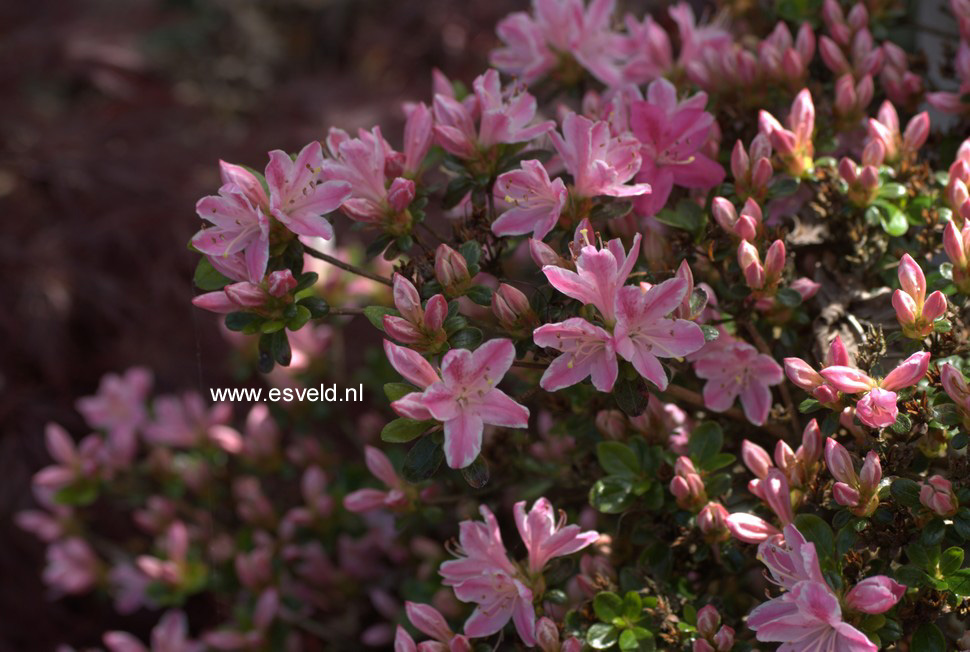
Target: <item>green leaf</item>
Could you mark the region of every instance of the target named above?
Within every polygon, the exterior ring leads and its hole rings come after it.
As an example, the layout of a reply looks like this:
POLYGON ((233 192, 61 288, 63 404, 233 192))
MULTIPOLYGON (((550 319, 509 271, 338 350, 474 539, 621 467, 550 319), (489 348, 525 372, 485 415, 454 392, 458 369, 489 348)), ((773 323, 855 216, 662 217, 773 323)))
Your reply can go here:
POLYGON ((882 201, 879 205, 888 216, 888 219, 881 219, 881 224, 884 231, 891 236, 898 237, 904 235, 908 229, 909 225, 905 215, 897 206, 882 201))
POLYGON ((970 568, 958 570, 948 576, 947 581, 948 589, 959 597, 970 597, 970 568))
POLYGON ((289 366, 291 359, 291 350, 286 331, 281 329, 271 334, 271 353, 276 363, 282 366, 289 366))
POLYGON ((719 453, 723 445, 723 432, 721 428, 716 422, 709 421, 702 423, 693 429, 689 436, 688 449, 690 458, 696 463, 701 464, 719 453))
POLYGON ((623 617, 629 622, 634 623, 640 620, 643 614, 643 606, 641 597, 637 591, 629 591, 624 595, 623 602, 623 617))
POLYGON ((608 649, 617 643, 618 635, 616 628, 611 625, 602 623, 596 623, 589 628, 586 638, 587 643, 594 649, 608 649))
POLYGON ((55 492, 53 498, 54 502, 61 505, 78 506, 88 506, 95 502, 99 494, 99 488, 97 483, 91 478, 82 478, 70 485, 61 488, 55 492))
POLYGON ((953 520, 954 529, 961 538, 965 540, 970 539, 970 508, 962 507, 953 520))
POLYGON ((949 319, 941 318, 936 320, 933 324, 933 328, 935 332, 940 333, 946 333, 952 331, 952 325, 949 319))
POLYGON ((923 569, 928 569, 930 565, 930 561, 929 556, 924 546, 917 542, 912 542, 905 547, 907 557, 911 563, 923 569))
POLYGON ((602 201, 602 200, 594 206, 591 211, 590 217, 593 221, 617 219, 629 214, 633 207, 632 201, 602 201))
POLYGON ((482 306, 491 306, 492 290, 486 286, 476 285, 468 289, 465 295, 475 303, 482 306))
POLYGON ((475 184, 473 180, 466 176, 460 176, 451 180, 446 188, 444 196, 442 200, 442 208, 448 210, 458 205, 473 188, 475 184))
POLYGON ((736 456, 729 453, 717 453, 711 457, 700 462, 699 465, 700 469, 707 472, 713 472, 733 464, 736 460, 736 456))
POLYGON ((917 628, 912 637, 910 649, 916 652, 946 652, 946 641, 944 635, 936 625, 932 623, 924 623, 917 628))
POLYGON ((675 228, 687 231, 693 234, 698 233, 705 223, 706 218, 701 207, 694 203, 682 199, 677 205, 675 209, 666 208, 660 211, 655 217, 659 222, 675 228))
POLYGON ((816 399, 812 398, 806 398, 799 404, 798 408, 800 413, 804 414, 808 414, 819 410, 821 406, 820 402, 816 399))
POLYGON ((310 287, 316 283, 319 278, 317 273, 313 272, 305 272, 297 277, 297 286, 293 289, 292 293, 295 294, 310 287))
POLYGON ((912 428, 912 421, 906 413, 899 412, 896 421, 891 425, 889 429, 896 434, 907 434, 912 428))
POLYGON ((253 313, 237 312, 226 314, 225 323, 227 329, 237 332, 241 331, 252 324, 254 324, 258 321, 262 321, 262 317, 253 313))
POLYGON ((386 315, 400 316, 397 310, 383 306, 368 306, 364 308, 363 312, 365 316, 375 328, 384 331, 383 318, 386 315))
POLYGON ((782 288, 777 292, 776 297, 781 304, 787 307, 792 308, 798 307, 802 302, 802 297, 796 290, 789 288, 782 288))
POLYGON ((296 304, 289 306, 291 307, 295 307, 295 314, 287 320, 286 325, 287 329, 294 331, 300 330, 312 317, 310 310, 303 306, 296 304))
POLYGON ((820 556, 825 556, 833 559, 835 550, 834 535, 832 529, 826 522, 816 515, 810 514, 800 514, 795 517, 795 526, 804 537, 810 542, 814 543, 820 556))
POLYGON ((957 546, 953 546, 944 551, 941 556, 939 566, 941 574, 945 577, 952 575, 962 567, 965 554, 963 549, 957 546))
POLYGON ((881 186, 877 195, 881 198, 890 199, 899 199, 905 197, 907 194, 907 190, 904 185, 897 183, 886 183, 881 186))
POLYGON ((937 545, 942 542, 945 534, 945 524, 943 520, 939 518, 935 518, 924 526, 921 533, 920 539, 925 545, 930 546, 937 545))
POLYGON ((594 611, 598 619, 603 622, 609 623, 622 616, 624 601, 620 596, 612 592, 605 591, 599 593, 594 597, 593 604, 594 611))
POLYGON ((312 318, 316 319, 327 315, 330 311, 330 307, 328 303, 325 299, 318 297, 307 297, 298 301, 298 305, 305 307, 309 310, 312 318))
POLYGON ((383 385, 383 390, 388 401, 392 402, 404 397, 407 394, 419 391, 417 387, 408 383, 400 382, 391 382, 383 385))
POLYGON ((639 474, 641 470, 637 454, 627 446, 619 442, 611 441, 597 443, 597 455, 600 466, 609 474, 623 476, 633 476, 639 474))
POLYGON ((781 197, 788 196, 795 193, 798 189, 800 184, 799 180, 789 177, 781 177, 769 187, 769 194, 773 197, 781 197))
POLYGON ((435 473, 444 459, 444 455, 441 444, 435 441, 432 436, 420 438, 409 451, 405 458, 402 473, 403 477, 410 483, 418 483, 431 478, 435 473))
POLYGON ((381 432, 381 440, 391 443, 405 443, 415 439, 421 435, 436 422, 429 420, 418 420, 401 417, 391 421, 384 426, 381 432))
POLYGON ((480 329, 473 327, 468 327, 457 332, 451 337, 450 342, 453 348, 458 348, 473 349, 479 345, 483 339, 483 335, 480 329))
POLYGON ((630 506, 634 499, 632 482, 629 478, 618 476, 608 476, 599 480, 590 488, 589 497, 590 504, 600 512, 614 514, 622 512, 630 506))
POLYGON ((643 379, 638 376, 633 380, 623 378, 619 379, 615 385, 613 393, 618 407, 626 414, 631 417, 638 416, 646 410, 648 400, 643 379))
POLYGON ((919 498, 920 488, 919 484, 912 480, 905 478, 899 478, 891 483, 891 494, 895 500, 904 506, 915 509, 919 508, 921 504, 919 498))
POLYGON ((481 489, 487 484, 490 477, 490 473, 488 464, 480 454, 469 466, 461 469, 461 473, 467 484, 475 489, 481 489))
POLYGON ((965 432, 960 432, 953 437, 950 442, 950 446, 955 450, 961 450, 968 445, 968 436, 965 432))
POLYGON ((851 523, 839 529, 835 542, 836 550, 835 549, 836 557, 841 558, 855 545, 858 535, 851 523))
POLYGON ((482 249, 480 243, 474 240, 469 240, 462 243, 458 250, 465 259, 468 265, 475 265, 479 263, 481 257, 482 249))
POLYGON ((216 270, 207 257, 201 257, 195 269, 193 280, 196 286, 203 291, 216 291, 221 289, 233 281, 216 270))

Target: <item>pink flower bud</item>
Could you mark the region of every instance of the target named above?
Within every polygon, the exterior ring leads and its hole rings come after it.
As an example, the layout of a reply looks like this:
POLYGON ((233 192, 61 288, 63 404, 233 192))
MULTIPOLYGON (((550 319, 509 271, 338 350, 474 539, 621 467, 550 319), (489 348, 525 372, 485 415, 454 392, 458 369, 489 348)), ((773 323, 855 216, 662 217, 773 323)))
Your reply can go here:
POLYGON ((963 412, 970 412, 970 390, 962 373, 949 363, 944 363, 940 368, 941 378, 944 389, 947 394, 963 412))
POLYGON ((388 203, 393 210, 399 213, 404 211, 414 199, 416 192, 415 181, 401 177, 396 177, 388 189, 387 196, 388 203))
POLYGON ((493 293, 491 307, 493 313, 503 327, 511 330, 517 328, 521 325, 536 325, 538 321, 535 317, 527 297, 519 290, 504 283, 499 285, 498 289, 493 293))
POLYGON ((753 245, 746 241, 742 241, 739 246, 738 251, 738 263, 743 273, 749 287, 753 289, 761 289, 765 283, 765 270, 761 264, 759 255, 757 250, 753 245))
POLYGON ((925 277, 921 269, 914 259, 907 253, 901 258, 898 270, 898 278, 903 291, 910 295, 918 305, 922 305, 925 299, 926 285, 925 277))
POLYGON ((922 310, 922 317, 925 322, 931 323, 944 315, 947 307, 947 302, 945 296, 939 291, 933 291, 927 298, 922 310))
POLYGON ((909 152, 915 152, 921 148, 928 138, 930 125, 930 119, 928 113, 924 111, 913 117, 907 125, 906 129, 903 135, 903 148, 909 152))
POLYGON ((767 476, 763 482, 764 499, 776 514, 783 525, 789 525, 794 519, 788 482, 783 473, 777 469, 770 469, 767 476))
POLYGON ((851 487, 847 484, 840 482, 833 484, 833 499, 839 504, 848 507, 856 507, 860 501, 860 492, 856 489, 851 487))
POLYGON ((595 418, 595 424, 599 432, 607 439, 618 440, 622 438, 626 432, 627 428, 627 418, 620 410, 602 410, 598 412, 595 418))
POLYGON ((385 331, 392 339, 403 344, 417 344, 425 340, 425 335, 413 324, 405 319, 390 315, 383 315, 382 322, 385 331))
POLYGON ((858 101, 854 80, 851 74, 844 74, 836 81, 835 90, 835 109, 837 114, 844 116, 851 115, 856 109, 858 101))
POLYGON ((735 630, 727 625, 723 625, 714 636, 714 642, 717 652, 729 652, 734 645, 735 635, 735 630))
POLYGON ((857 182, 858 178, 858 167, 854 161, 846 157, 842 157, 839 162, 838 167, 839 174, 842 179, 851 186, 857 182))
POLYGON ((906 587, 885 576, 880 575, 863 579, 845 595, 845 605, 851 609, 870 614, 879 614, 889 610, 900 600, 906 591, 906 587))
POLYGON ((859 176, 859 184, 863 189, 871 192, 877 190, 881 184, 877 168, 872 165, 867 165, 862 170, 859 176))
POLYGON ((859 475, 860 487, 864 492, 871 493, 876 491, 882 478, 882 472, 880 459, 878 454, 874 451, 870 451, 866 457, 859 475))
POLYGON ((735 208, 731 202, 723 197, 715 197, 712 202, 712 212, 715 219, 720 226, 726 231, 730 233, 734 233, 734 226, 738 219, 735 208))
POLYGON ((786 257, 786 249, 783 241, 779 239, 774 241, 768 250, 765 258, 764 271, 768 283, 777 281, 783 271, 786 257))
POLYGON ((445 320, 448 314, 448 303, 443 294, 436 294, 428 300, 424 313, 423 324, 425 331, 429 333, 433 333, 442 329, 445 320))
POLYGON ((811 392, 813 397, 821 403, 825 405, 835 404, 839 401, 838 390, 827 384, 825 385, 821 385, 811 392))
POLYGON ((270 295, 277 297, 282 297, 288 295, 298 284, 292 273, 288 268, 270 273, 267 278, 267 289, 270 295))
POLYGON ((704 639, 698 639, 693 642, 692 652, 717 652, 711 643, 704 639))
POLYGON ((840 336, 837 334, 830 344, 826 360, 826 366, 845 366, 849 365, 849 357, 848 352, 840 336))
POLYGON ((435 277, 449 295, 460 295, 471 280, 469 273, 466 260, 461 254, 445 244, 440 244, 436 251, 435 260, 435 277))
POLYGON ((744 179, 748 175, 750 163, 750 160, 741 140, 737 140, 732 152, 730 163, 732 174, 736 180, 744 179))
POLYGON ((737 539, 746 543, 760 543, 775 535, 780 534, 779 530, 762 519, 752 514, 739 512, 730 515, 727 520, 727 526, 732 535, 737 539))
POLYGON ((967 257, 963 238, 960 231, 951 219, 945 228, 943 240, 945 252, 954 266, 962 268, 967 267, 967 257))
POLYGON ((758 445, 748 440, 743 440, 741 450, 742 459, 745 465, 754 475, 760 479, 764 479, 773 465, 771 458, 765 449, 758 445))
POLYGON ((796 459, 794 450, 783 440, 779 440, 776 444, 774 454, 775 465, 785 474, 787 478, 791 479, 795 470, 796 459))
POLYGON ((851 66, 842 51, 838 44, 827 36, 821 36, 818 43, 819 53, 825 65, 834 73, 840 75, 851 73, 851 66))
POLYGON ((541 617, 536 624, 536 641, 539 648, 544 652, 560 652, 560 640, 558 628, 554 621, 547 617, 541 617))
POLYGON ((892 297, 892 304, 899 322, 905 329, 914 326, 919 316, 919 307, 911 296, 905 293, 901 290, 895 290, 892 297))
POLYGON ((845 448, 833 438, 829 437, 826 441, 825 448, 825 455, 826 465, 831 475, 839 481, 854 487, 859 483, 854 467, 851 456, 845 448))
POLYGON ((411 623, 420 631, 438 641, 450 641, 454 635, 444 618, 438 610, 429 605, 416 603, 408 601, 405 605, 406 614, 411 623))
POLYGON ((866 28, 868 24, 868 13, 865 5, 860 2, 854 5, 847 17, 847 22, 849 26, 853 31, 857 31, 866 28))
POLYGON ((880 139, 874 139, 869 141, 863 149, 861 163, 865 166, 881 166, 889 155, 885 141, 880 139))
POLYGON ((725 536, 729 536, 726 523, 729 515, 727 511, 720 503, 714 502, 708 502, 697 516, 697 524, 702 533, 710 540, 720 540, 725 536))
POLYGON ((819 460, 823 454, 824 444, 824 438, 816 419, 812 419, 807 425, 803 431, 802 438, 802 442, 797 454, 802 464, 813 464, 819 460))
POLYGON ((926 507, 940 516, 951 516, 958 511, 959 505, 950 481, 939 475, 933 475, 920 489, 920 502, 926 507))
POLYGON ((548 245, 540 240, 530 238, 529 242, 530 252, 532 259, 540 269, 546 265, 561 266, 563 261, 560 255, 548 245))
POLYGON ((810 392, 820 386, 825 382, 821 375, 803 360, 799 358, 790 357, 784 359, 784 368, 787 376, 792 383, 805 391, 810 392))
POLYGON ((241 282, 226 286, 224 290, 229 300, 239 308, 257 308, 262 306, 266 301, 266 293, 260 286, 247 282, 241 282))
POLYGON ((926 374, 931 355, 929 352, 919 352, 910 356, 902 362, 879 383, 880 387, 886 390, 897 390, 917 384, 926 374))
POLYGON ((716 632, 720 623, 721 619, 719 612, 713 605, 706 605, 697 612, 697 630, 699 634, 705 638, 712 638, 716 632))

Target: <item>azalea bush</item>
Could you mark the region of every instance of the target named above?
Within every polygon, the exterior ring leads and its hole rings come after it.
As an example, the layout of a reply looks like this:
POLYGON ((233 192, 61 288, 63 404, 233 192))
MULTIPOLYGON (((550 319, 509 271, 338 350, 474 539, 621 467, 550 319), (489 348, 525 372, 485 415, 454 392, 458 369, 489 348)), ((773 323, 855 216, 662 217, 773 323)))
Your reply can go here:
POLYGON ((954 0, 949 9, 961 35, 948 88, 932 88, 904 38, 910 17, 893 2, 777 2, 753 12, 727 6, 701 20, 685 2, 653 15, 621 13, 613 0, 539 0, 499 22, 490 68, 470 81, 433 73, 433 95, 405 104, 403 137, 387 140, 379 125, 352 135, 336 126, 297 152, 271 151, 267 161, 220 162, 221 186, 198 202, 196 307, 214 313, 238 352, 231 362, 240 379, 300 395, 324 382, 363 389, 363 402, 215 402, 197 394, 153 395, 151 371, 139 367, 104 378, 98 391, 76 405, 94 432, 78 441, 55 423, 45 433, 53 463, 33 477, 38 509, 19 513, 18 522, 48 544, 45 580, 56 595, 96 593, 111 599, 119 613, 151 612, 158 621, 148 640, 122 631, 105 632, 102 645, 111 652, 212 650, 625 650, 937 651, 970 649, 970 568, 963 564, 970 534, 970 390, 966 381, 970 254, 970 99, 970 3, 954 0))

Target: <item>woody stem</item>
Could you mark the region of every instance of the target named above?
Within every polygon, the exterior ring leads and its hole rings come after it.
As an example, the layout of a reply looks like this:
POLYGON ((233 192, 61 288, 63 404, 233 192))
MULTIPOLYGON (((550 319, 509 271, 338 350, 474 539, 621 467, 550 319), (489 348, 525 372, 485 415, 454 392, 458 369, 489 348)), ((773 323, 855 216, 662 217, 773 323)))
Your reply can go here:
POLYGON ((327 254, 305 246, 304 250, 307 254, 313 257, 329 263, 344 270, 370 279, 389 286, 393 286, 391 280, 379 275, 342 261, 327 254))

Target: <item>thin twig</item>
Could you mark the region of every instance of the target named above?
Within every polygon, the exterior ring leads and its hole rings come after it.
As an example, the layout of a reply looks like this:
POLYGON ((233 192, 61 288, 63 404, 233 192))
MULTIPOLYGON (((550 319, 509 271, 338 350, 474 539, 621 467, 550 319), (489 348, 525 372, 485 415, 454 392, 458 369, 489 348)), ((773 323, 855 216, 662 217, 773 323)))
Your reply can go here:
POLYGON ((362 276, 389 286, 393 286, 391 280, 353 265, 344 262, 327 254, 305 246, 305 252, 309 255, 329 263, 335 266, 355 274, 362 276))
MULTIPOLYGON (((665 394, 701 409, 707 409, 703 397, 698 393, 683 387, 676 385, 668 385, 665 394)), ((718 414, 746 423, 750 423, 742 410, 732 407, 725 411, 718 414)), ((779 438, 783 438, 787 435, 784 429, 775 425, 764 425, 760 428, 779 438)))
POLYGON ((513 361, 512 366, 525 368, 545 370, 548 366, 548 365, 540 363, 529 362, 525 361, 513 361))
POLYGON ((361 308, 330 308, 327 314, 330 315, 359 315, 364 314, 364 310, 361 308))

